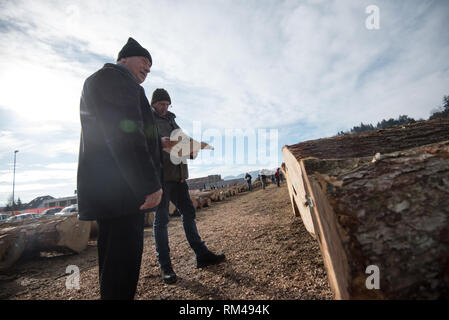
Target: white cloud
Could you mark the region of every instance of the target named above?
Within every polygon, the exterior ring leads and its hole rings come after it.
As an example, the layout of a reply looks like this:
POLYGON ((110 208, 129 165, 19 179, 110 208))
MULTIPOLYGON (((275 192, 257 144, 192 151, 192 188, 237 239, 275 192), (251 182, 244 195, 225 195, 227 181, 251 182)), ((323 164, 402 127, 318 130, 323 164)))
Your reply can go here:
MULTIPOLYGON (((76 175, 77 163, 49 163, 44 165, 36 164, 30 166, 20 165, 16 166, 15 189, 15 198, 20 197, 22 201, 27 202, 40 195, 64 196, 71 195, 76 188, 76 175)), ((11 164, 11 170, 0 170, 0 206, 4 204, 12 193, 13 172, 11 164)))

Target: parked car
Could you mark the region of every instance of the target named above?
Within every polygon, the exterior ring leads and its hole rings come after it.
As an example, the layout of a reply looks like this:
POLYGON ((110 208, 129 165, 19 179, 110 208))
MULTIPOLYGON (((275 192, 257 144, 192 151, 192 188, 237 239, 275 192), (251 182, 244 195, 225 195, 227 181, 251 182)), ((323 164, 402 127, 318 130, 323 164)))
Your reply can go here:
POLYGON ((64 208, 49 208, 51 209, 47 209, 41 213, 41 216, 53 216, 57 213, 61 211, 64 208))
POLYGON ((35 219, 40 217, 40 214, 30 213, 25 213, 21 214, 9 217, 6 221, 7 222, 14 222, 26 220, 31 219, 35 219))
POLYGON ((7 214, 0 214, 0 223, 2 223, 6 221, 10 216, 10 215, 6 213, 7 214))
POLYGON ((76 212, 78 212, 78 206, 79 205, 76 204, 66 207, 59 212, 55 213, 55 215, 70 215, 76 212))

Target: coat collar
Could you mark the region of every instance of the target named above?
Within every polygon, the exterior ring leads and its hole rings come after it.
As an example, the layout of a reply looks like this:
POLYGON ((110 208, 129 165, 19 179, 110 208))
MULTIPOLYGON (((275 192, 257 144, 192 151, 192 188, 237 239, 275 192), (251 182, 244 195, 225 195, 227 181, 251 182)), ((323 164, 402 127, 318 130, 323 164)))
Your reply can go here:
POLYGON ((130 70, 124 65, 120 63, 112 64, 114 63, 106 63, 104 66, 104 68, 112 68, 120 71, 124 73, 131 78, 138 84, 139 84, 136 78, 130 70))
POLYGON ((164 116, 159 115, 159 113, 152 107, 151 107, 153 111, 154 114, 159 118, 167 120, 174 120, 176 117, 177 116, 173 113, 169 111, 166 112, 168 113, 164 116))

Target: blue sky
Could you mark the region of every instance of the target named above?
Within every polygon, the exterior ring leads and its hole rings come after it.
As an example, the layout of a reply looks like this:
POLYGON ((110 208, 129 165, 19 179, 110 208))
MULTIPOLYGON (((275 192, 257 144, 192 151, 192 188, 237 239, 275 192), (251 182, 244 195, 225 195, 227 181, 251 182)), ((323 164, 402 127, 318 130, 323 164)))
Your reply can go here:
MULTIPOLYGON (((178 122, 184 129, 192 130, 193 121, 199 121, 203 129, 273 129, 278 131, 278 163, 282 162, 281 149, 283 145, 330 136, 364 122, 371 123, 405 114, 415 118, 427 118, 435 107, 441 105, 442 97, 449 94, 449 40, 447 29, 449 2, 444 0, 366 1, 362 0, 246 1, 211 0, 197 1, 2 1, 0 7, 0 205, 5 204, 12 191, 14 150, 20 150, 17 155, 16 194, 23 202, 48 193, 55 197, 72 195, 76 187, 76 172, 80 130, 79 113, 79 98, 84 79, 108 62, 113 62, 130 35, 149 50, 153 58, 153 68, 143 85, 149 98, 154 89, 162 87, 169 91, 178 122), (380 30, 368 30, 364 24, 369 15, 364 11, 369 4, 379 7, 380 30)), ((205 165, 194 161, 189 164, 192 178, 209 174, 234 175, 258 167, 248 164, 205 165)), ((249 153, 258 151, 249 147, 249 153)))

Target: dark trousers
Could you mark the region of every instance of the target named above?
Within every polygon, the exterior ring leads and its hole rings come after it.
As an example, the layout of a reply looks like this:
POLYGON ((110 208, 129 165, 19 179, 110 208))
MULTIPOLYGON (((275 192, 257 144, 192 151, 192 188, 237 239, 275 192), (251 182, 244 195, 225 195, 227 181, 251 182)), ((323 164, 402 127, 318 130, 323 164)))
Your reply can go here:
POLYGON ((98 240, 97 242, 98 250, 100 290, 102 300, 133 300, 135 294, 139 277, 143 249, 144 213, 140 213, 117 218, 104 220, 97 220, 98 228, 98 240))
POLYGON ((198 257, 210 251, 209 250, 201 238, 197 229, 195 219, 196 215, 196 211, 191 200, 187 183, 185 182, 166 182, 164 183, 162 200, 156 211, 153 224, 155 245, 158 259, 161 266, 166 265, 171 263, 168 233, 169 209, 169 201, 172 201, 175 206, 179 209, 182 217, 182 223, 185 234, 190 246, 198 257))

